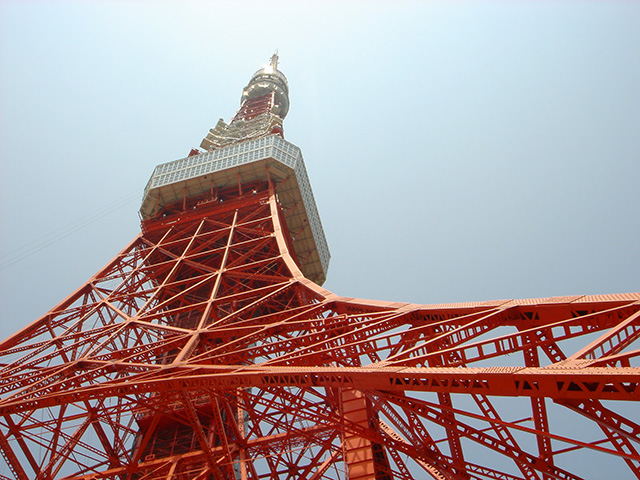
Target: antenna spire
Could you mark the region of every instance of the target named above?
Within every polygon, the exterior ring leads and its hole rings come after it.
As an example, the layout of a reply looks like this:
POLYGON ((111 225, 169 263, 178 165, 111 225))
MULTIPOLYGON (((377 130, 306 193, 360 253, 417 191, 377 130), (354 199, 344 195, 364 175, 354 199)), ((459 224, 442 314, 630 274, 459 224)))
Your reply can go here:
POLYGON ((275 70, 277 70, 278 62, 279 58, 278 54, 278 50, 276 49, 274 54, 271 56, 270 61, 270 66, 275 70))

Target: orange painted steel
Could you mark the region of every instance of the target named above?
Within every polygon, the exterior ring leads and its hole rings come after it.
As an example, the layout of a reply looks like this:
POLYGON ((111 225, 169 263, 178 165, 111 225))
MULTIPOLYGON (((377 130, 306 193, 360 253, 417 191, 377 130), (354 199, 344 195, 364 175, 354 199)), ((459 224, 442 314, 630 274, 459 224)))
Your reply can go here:
POLYGON ((581 478, 562 465, 558 444, 617 458, 637 477, 639 424, 601 404, 608 400, 634 402, 640 399, 640 369, 631 365, 640 353, 630 348, 640 332, 640 294, 425 306, 360 300, 336 296, 304 278, 287 248, 290 243, 272 184, 256 182, 221 194, 225 202, 186 206, 184 211, 145 222, 143 232, 94 277, 51 312, 2 343, 2 399, 0 403, 0 442, 7 471, 16 478, 152 478, 385 478, 581 478), (555 431, 546 411, 552 402, 599 427, 606 442, 595 442, 555 431), (515 417, 499 397, 531 398, 525 422, 515 417), (514 467, 482 462, 473 445, 509 460, 514 467))
MULTIPOLYGON (((0 478, 88 480, 320 479, 405 480, 414 478, 499 480, 546 479, 577 480, 591 476, 580 463, 607 464, 609 470, 640 479, 638 404, 640 397, 640 293, 431 305, 404 304, 340 297, 304 277, 278 196, 278 185, 267 176, 221 188, 199 195, 184 195, 171 205, 156 203, 154 215, 142 221, 142 232, 98 273, 46 315, 0 343, 0 478)), ((271 112, 276 98, 273 93, 245 100, 234 120, 243 122, 271 112)), ((277 54, 270 65, 277 69, 277 54)))

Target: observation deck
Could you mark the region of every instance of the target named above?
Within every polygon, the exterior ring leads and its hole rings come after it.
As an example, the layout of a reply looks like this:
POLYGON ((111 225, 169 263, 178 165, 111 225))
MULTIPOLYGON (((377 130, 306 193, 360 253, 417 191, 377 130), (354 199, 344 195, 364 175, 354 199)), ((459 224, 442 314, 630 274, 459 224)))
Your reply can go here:
POLYGON ((257 180, 271 180, 275 183, 278 199, 283 209, 285 221, 290 232, 296 257, 300 260, 300 267, 305 277, 320 285, 325 281, 330 259, 330 254, 300 148, 286 141, 278 135, 270 135, 240 142, 221 148, 158 165, 155 169, 144 191, 140 214, 143 220, 151 219, 162 207, 173 204, 183 199, 200 195, 214 188, 221 189, 257 180))

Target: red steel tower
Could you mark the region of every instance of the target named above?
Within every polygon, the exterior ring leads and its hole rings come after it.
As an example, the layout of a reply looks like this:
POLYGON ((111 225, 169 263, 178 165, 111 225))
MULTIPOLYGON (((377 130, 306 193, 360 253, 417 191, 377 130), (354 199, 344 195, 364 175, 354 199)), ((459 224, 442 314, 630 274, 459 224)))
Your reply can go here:
POLYGON ((288 85, 273 56, 270 65, 256 72, 243 92, 240 110, 228 125, 222 119, 188 157, 156 166, 143 195, 141 233, 79 289, 37 321, 0 343, 0 479, 105 479, 309 479, 579 479, 588 476, 579 464, 612 459, 612 478, 640 478, 638 403, 640 396, 639 348, 634 344, 640 335, 640 293, 425 305, 383 302, 341 297, 322 288, 329 262, 329 253, 300 150, 283 138, 282 122, 289 108, 288 85))

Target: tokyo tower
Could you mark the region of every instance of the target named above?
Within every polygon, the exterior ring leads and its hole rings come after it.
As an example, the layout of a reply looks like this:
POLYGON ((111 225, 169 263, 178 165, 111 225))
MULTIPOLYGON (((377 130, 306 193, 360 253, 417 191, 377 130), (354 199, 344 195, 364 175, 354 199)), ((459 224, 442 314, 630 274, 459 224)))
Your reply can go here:
POLYGON ((431 305, 384 302, 342 297, 323 288, 330 256, 300 149, 284 139, 283 122, 289 108, 288 81, 278 69, 277 53, 266 66, 255 73, 243 91, 240 108, 228 125, 221 119, 189 157, 157 165, 145 189, 141 209, 141 233, 90 279, 48 313, 0 343, 0 479, 133 480, 307 479, 390 480, 394 479, 577 480, 590 477, 582 464, 608 462, 612 478, 640 478, 640 362, 640 293, 560 297, 431 305))

